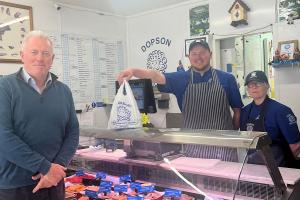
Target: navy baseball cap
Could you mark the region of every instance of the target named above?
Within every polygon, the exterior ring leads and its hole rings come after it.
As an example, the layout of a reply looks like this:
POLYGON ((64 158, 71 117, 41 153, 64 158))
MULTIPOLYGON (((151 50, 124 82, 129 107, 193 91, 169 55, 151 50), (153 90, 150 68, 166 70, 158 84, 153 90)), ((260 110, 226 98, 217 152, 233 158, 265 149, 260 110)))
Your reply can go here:
POLYGON ((198 46, 203 48, 209 51, 210 52, 211 52, 210 48, 207 42, 205 41, 200 40, 202 41, 200 41, 196 41, 196 40, 192 42, 189 47, 189 55, 191 51, 196 47, 198 47, 198 46))
POLYGON ((249 84, 251 82, 257 82, 269 84, 268 81, 267 77, 265 73, 265 72, 257 70, 258 71, 254 71, 250 73, 246 76, 245 82, 245 86, 249 84))

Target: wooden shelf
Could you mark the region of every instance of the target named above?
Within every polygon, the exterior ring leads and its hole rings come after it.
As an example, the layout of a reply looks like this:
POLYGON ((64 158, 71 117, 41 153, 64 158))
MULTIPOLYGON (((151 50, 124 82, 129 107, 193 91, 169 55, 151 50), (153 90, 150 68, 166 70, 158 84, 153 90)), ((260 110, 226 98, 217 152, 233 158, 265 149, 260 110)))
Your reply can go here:
POLYGON ((276 62, 277 63, 272 62, 272 66, 275 68, 288 67, 300 67, 300 62, 298 61, 290 60, 286 60, 288 61, 284 61, 276 62))

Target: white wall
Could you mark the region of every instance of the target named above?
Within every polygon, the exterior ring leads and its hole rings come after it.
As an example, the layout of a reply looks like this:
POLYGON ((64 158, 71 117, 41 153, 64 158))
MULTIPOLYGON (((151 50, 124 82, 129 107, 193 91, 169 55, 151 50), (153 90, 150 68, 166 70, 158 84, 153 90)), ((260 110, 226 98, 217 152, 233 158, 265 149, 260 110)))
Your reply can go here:
MULTIPOLYGON (((280 68, 274 69, 275 81, 275 95, 278 100, 288 106, 291 107, 298 119, 298 124, 299 126, 300 112, 300 102, 299 104, 300 95, 299 91, 300 89, 300 65, 290 66, 292 65, 288 65, 280 68)), ((294 25, 289 25, 284 22, 274 25, 274 33, 273 37, 275 46, 274 45, 275 50, 279 41, 296 40, 300 41, 300 21, 296 20, 294 25)))
MULTIPOLYGON (((31 6, 33 9, 33 25, 34 29, 53 32, 58 32, 78 34, 83 35, 96 36, 106 38, 121 39, 126 43, 126 19, 112 16, 101 16, 97 14, 91 12, 74 9, 66 7, 62 7, 58 12, 54 6, 53 1, 47 0, 5 0, 8 2, 25 5, 31 6)), ((0 63, 0 74, 9 74, 15 72, 22 64, 16 64, 0 63)))
POLYGON ((178 60, 184 59, 184 64, 187 65, 187 60, 184 55, 184 40, 190 38, 189 33, 189 9, 195 7, 199 5, 203 5, 209 3, 206 1, 194 1, 196 0, 186 3, 178 4, 178 5, 165 8, 135 16, 129 17, 127 23, 128 33, 128 62, 129 66, 140 67, 146 67, 146 62, 149 52, 155 49, 160 49, 165 52, 166 56, 168 60, 168 65, 167 72, 176 71, 176 67, 178 66, 178 60), (172 41, 170 47, 166 47, 162 45, 154 45, 145 52, 142 51, 140 47, 146 43, 144 42, 156 37, 166 37, 172 41))
MULTIPOLYGON (((124 45, 126 46, 126 19, 112 16, 101 16, 89 11, 85 11, 75 8, 62 6, 62 7, 58 12, 56 9, 53 2, 49 0, 5 0, 12 3, 27 5, 33 7, 33 27, 37 30, 42 30, 46 32, 68 33, 100 37, 106 39, 120 39, 124 41, 124 45)), ((110 109, 109 107, 106 109, 98 108, 91 114, 78 116, 79 120, 90 120, 92 124, 97 126, 106 127, 110 109), (83 119, 84 116, 87 119, 83 119)), ((23 64, 18 64, 0 63, 0 74, 4 75, 16 72, 23 64)), ((126 65, 126 55, 124 62, 126 65)), ((125 56, 126 54, 126 47, 125 49, 125 56)))
MULTIPOLYGON (((189 23, 189 10, 197 6, 209 3, 210 19, 210 32, 214 34, 210 39, 210 43, 213 53, 212 65, 219 68, 220 62, 220 43, 218 39, 231 37, 234 35, 244 33, 267 26, 275 23, 275 0, 269 0, 265 1, 257 0, 243 0, 252 9, 248 14, 248 26, 240 27, 236 28, 230 25, 231 21, 228 11, 234 1, 215 0, 199 1, 191 0, 191 1, 184 3, 135 16, 129 17, 127 22, 128 40, 128 64, 132 67, 145 67, 148 54, 153 49, 162 47, 154 46, 152 47, 144 53, 140 50, 140 46, 144 44, 148 39, 158 36, 164 36, 169 38, 172 40, 172 44, 170 48, 163 48, 167 55, 168 59, 168 72, 176 70, 178 60, 182 58, 184 46, 184 40, 190 38, 189 23)), ((167 112, 178 111, 178 109, 173 104, 167 112)), ((271 26, 259 31, 272 31, 271 26)), ((188 59, 184 59, 184 64, 188 66, 188 59)))
POLYGON ((252 33, 260 33, 264 31, 272 31, 272 27, 270 25, 275 23, 276 19, 275 12, 276 14, 275 4, 276 6, 276 0, 269 0, 265 1, 257 0, 244 0, 250 9, 247 15, 248 20, 248 25, 246 26, 234 27, 230 25, 231 21, 230 13, 228 11, 234 1, 213 0, 209 0, 210 22, 210 26, 211 34, 213 34, 213 43, 212 47, 213 57, 213 62, 216 66, 220 66, 220 54, 219 47, 220 39, 241 36, 244 34, 251 32, 252 33), (257 29, 257 31, 253 31, 257 29))
MULTIPOLYGON (((275 24, 273 30, 274 38, 274 45, 278 41, 294 39, 300 39, 300 22, 295 21, 297 25, 288 26, 284 23, 276 24, 275 10, 275 0, 269 0, 265 1, 257 0, 243 0, 252 9, 248 14, 249 26, 235 28, 230 25, 230 16, 228 11, 233 1, 215 0, 192 0, 188 2, 129 17, 127 19, 110 16, 102 16, 89 12, 63 7, 59 12, 54 8, 52 0, 5 0, 14 3, 28 5, 33 7, 33 13, 34 29, 39 29, 49 31, 70 33, 102 37, 106 38, 123 39, 127 44, 127 62, 128 66, 141 67, 146 67, 146 59, 150 51, 158 47, 156 44, 143 53, 140 48, 146 41, 156 37, 164 37, 170 39, 171 43, 170 47, 159 46, 165 53, 168 60, 168 67, 167 71, 175 71, 179 60, 184 56, 184 40, 190 38, 189 33, 189 9, 201 5, 209 3, 210 15, 210 32, 215 34, 212 41, 212 47, 214 58, 212 62, 218 64, 220 53, 219 48, 220 44, 217 39, 230 37, 234 34, 239 34, 248 32, 271 24, 275 24)), ((300 98, 300 96, 294 91, 300 87, 300 70, 297 68, 291 68, 275 70, 275 84, 277 99, 289 105, 295 112, 300 119, 300 104, 295 101, 300 98)), ((14 64, 0 63, 0 74, 8 74, 16 71, 22 65, 18 64, 14 64)), ((178 107, 176 107, 176 101, 172 96, 171 107, 171 112, 178 112, 178 107)), ((102 110, 97 115, 102 121, 106 123, 106 112, 102 110)), ((159 111, 161 117, 168 110, 159 111)), ((161 125, 163 118, 156 117, 161 125)), ((188 64, 187 59, 184 59, 184 65, 188 64)), ((271 30, 269 27, 263 30, 271 30)))
MULTIPOLYGON (((183 57, 184 43, 185 39, 190 38, 189 23, 189 9, 201 5, 209 3, 210 19, 210 31, 214 39, 211 43, 213 54, 213 59, 212 64, 218 67, 220 58, 219 43, 216 39, 231 37, 236 34, 244 33, 267 26, 275 23, 275 4, 276 0, 260 1, 262 0, 243 0, 252 9, 248 14, 248 19, 249 25, 247 26, 236 28, 230 25, 231 21, 228 11, 234 1, 215 0, 201 1, 190 0, 191 1, 173 6, 131 17, 128 18, 127 26, 128 32, 128 62, 129 66, 140 67, 145 67, 147 57, 150 51, 156 48, 162 48, 155 45, 143 53, 140 48, 149 39, 163 36, 171 39, 172 43, 170 48, 163 48, 168 59, 168 67, 167 71, 175 71, 178 64, 178 60, 183 57)), ((272 31, 271 26, 259 31, 272 31)), ((185 58, 185 64, 188 65, 188 59, 185 58)))
POLYGON ((225 35, 239 34, 243 33, 272 24, 274 24, 275 20, 275 8, 276 0, 268 0, 264 1, 260 0, 243 0, 250 10, 247 15, 248 19, 248 25, 246 26, 234 27, 230 25, 231 21, 230 15, 228 11, 234 1, 214 0, 209 0, 210 22, 210 26, 211 34, 215 34, 216 38, 220 38, 229 37, 225 35))
MULTIPOLYGON (((177 5, 164 8, 134 16, 128 17, 127 22, 128 48, 128 66, 146 68, 146 63, 149 53, 154 50, 158 49, 164 52, 168 60, 167 71, 168 72, 176 71, 176 67, 178 66, 178 61, 181 59, 186 68, 189 64, 189 60, 185 57, 184 43, 186 39, 190 38, 189 15, 189 9, 196 7, 196 6, 208 4, 208 1, 197 1, 193 0, 186 3, 182 3, 177 5), (164 37, 170 39, 171 43, 170 48, 160 44, 155 44, 149 48, 144 53, 141 49, 141 46, 145 44, 149 39, 158 37, 164 37)), ((180 112, 175 95, 170 95, 170 109, 163 109, 165 110, 158 109, 158 113, 150 115, 150 121, 156 126, 161 127, 165 127, 166 121, 165 113, 168 112, 174 113, 175 112, 180 112)))
MULTIPOLYGON (((170 60, 169 67, 169 71, 175 70, 179 59, 182 57, 182 51, 184 47, 184 40, 190 38, 189 34, 189 9, 190 9, 199 5, 209 4, 210 16, 210 32, 214 35, 214 39, 229 37, 235 34, 239 34, 243 33, 275 23, 275 0, 262 1, 260 0, 247 0, 243 1, 252 9, 248 14, 248 19, 249 25, 244 27, 238 27, 236 28, 230 25, 230 14, 227 12, 234 1, 214 0, 205 1, 197 0, 199 1, 191 0, 191 1, 184 3, 143 14, 134 16, 128 18, 128 64, 131 66, 145 66, 145 62, 148 51, 144 53, 140 50, 140 46, 144 45, 145 42, 150 39, 157 36, 164 36, 170 38, 172 41, 172 46, 168 53, 170 60)), ((271 30, 271 27, 264 29, 267 30, 271 30)))

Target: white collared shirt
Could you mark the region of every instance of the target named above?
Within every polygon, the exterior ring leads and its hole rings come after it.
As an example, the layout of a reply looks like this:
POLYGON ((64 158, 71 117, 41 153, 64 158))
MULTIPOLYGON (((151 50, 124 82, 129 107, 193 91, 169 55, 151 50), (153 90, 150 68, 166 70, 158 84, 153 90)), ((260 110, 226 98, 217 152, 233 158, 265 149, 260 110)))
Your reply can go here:
MULTIPOLYGON (((24 68, 22 70, 21 76, 22 75, 23 80, 28 84, 35 90, 40 94, 42 93, 37 85, 35 80, 28 74, 24 68)), ((52 78, 50 73, 49 71, 47 78, 47 81, 46 79, 44 87, 45 89, 47 85, 48 86, 52 81, 52 78)))

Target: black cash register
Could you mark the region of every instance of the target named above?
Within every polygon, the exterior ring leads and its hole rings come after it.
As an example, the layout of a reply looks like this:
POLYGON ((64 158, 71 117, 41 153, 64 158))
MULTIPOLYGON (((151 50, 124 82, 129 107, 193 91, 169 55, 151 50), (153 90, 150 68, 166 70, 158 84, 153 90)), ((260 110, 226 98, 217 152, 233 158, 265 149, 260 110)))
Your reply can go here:
MULTIPOLYGON (((135 98, 139 109, 141 113, 156 113, 157 111, 156 106, 153 89, 152 82, 150 79, 136 79, 132 80, 129 80, 128 82, 132 90, 133 94, 135 98)), ((116 83, 116 92, 117 92, 119 88, 119 84, 117 81, 116 83)))

